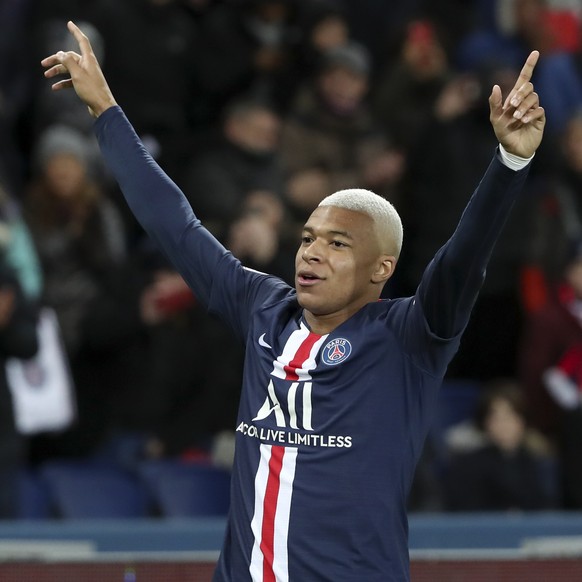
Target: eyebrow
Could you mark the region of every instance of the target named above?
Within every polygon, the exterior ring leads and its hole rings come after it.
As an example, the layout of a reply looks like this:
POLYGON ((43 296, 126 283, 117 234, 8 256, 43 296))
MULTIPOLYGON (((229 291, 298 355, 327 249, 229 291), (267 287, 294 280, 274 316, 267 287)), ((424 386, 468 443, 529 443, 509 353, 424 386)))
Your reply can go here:
MULTIPOLYGON (((326 234, 330 235, 337 235, 342 236, 351 240, 353 240, 353 236, 347 231, 337 230, 330 230, 326 232, 326 234)), ((306 231, 312 234, 315 232, 313 228, 309 226, 304 226, 302 231, 306 231)))

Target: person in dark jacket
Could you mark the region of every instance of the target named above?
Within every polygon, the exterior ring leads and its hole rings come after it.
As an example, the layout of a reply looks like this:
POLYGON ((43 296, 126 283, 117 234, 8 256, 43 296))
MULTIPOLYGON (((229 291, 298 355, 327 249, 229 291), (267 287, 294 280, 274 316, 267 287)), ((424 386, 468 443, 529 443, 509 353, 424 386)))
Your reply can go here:
POLYGON ((459 454, 452 460, 446 478, 445 492, 448 509, 460 511, 472 511, 537 510, 549 508, 556 500, 551 498, 552 490, 550 479, 544 479, 546 464, 546 450, 540 444, 539 438, 530 438, 525 415, 525 404, 520 387, 511 382, 500 382, 492 384, 483 397, 476 415, 476 424, 485 436, 484 444, 472 451, 459 454))
POLYGON ((26 299, 22 292, 15 273, 2 255, 0 259, 0 519, 15 518, 18 514, 18 475, 25 462, 26 454, 24 437, 17 430, 11 393, 6 376, 6 362, 9 357, 26 358, 34 356, 38 348, 36 324, 38 311, 34 303, 26 299))

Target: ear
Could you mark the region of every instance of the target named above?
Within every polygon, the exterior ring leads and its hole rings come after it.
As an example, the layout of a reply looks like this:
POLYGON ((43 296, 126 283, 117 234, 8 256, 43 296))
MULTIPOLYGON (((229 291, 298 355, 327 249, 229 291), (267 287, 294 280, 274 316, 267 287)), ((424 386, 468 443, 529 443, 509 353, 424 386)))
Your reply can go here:
POLYGON ((397 260, 394 256, 386 255, 382 255, 378 260, 375 271, 372 273, 371 280, 374 284, 382 284, 386 282, 392 275, 394 271, 396 264, 397 260))

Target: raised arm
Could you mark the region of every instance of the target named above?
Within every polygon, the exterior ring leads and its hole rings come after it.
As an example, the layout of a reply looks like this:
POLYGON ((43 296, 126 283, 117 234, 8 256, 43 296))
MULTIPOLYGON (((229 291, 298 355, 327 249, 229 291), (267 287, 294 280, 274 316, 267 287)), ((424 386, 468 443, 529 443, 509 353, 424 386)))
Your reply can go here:
POLYGON ((69 75, 52 86, 55 91, 72 87, 96 119, 95 129, 101 150, 107 164, 117 180, 132 211, 147 232, 159 245, 202 302, 232 325, 239 336, 245 336, 248 314, 255 304, 271 296, 276 288, 285 293, 284 284, 263 275, 247 271, 200 223, 182 192, 161 169, 147 152, 133 129, 116 103, 87 38, 76 25, 69 21, 68 28, 79 44, 80 54, 72 51, 53 54, 42 61, 47 78, 69 75))
POLYGON ((532 75, 539 56, 538 51, 533 51, 525 63, 513 88, 504 100, 499 85, 494 85, 489 100, 491 125, 500 144, 499 150, 465 210, 456 230, 449 240, 439 251, 425 272, 417 293, 431 332, 442 338, 451 338, 460 333, 468 321, 469 315, 485 276, 485 271, 496 241, 526 178, 528 163, 541 143, 545 122, 545 115, 531 81, 532 75))

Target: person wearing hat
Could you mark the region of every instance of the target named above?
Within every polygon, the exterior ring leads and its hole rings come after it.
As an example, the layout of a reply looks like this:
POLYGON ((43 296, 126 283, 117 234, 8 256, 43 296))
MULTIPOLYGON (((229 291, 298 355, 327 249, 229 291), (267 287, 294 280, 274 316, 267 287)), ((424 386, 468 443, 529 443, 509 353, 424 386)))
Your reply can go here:
POLYGON ((328 50, 323 56, 319 70, 312 81, 300 91, 283 128, 281 147, 282 162, 287 176, 287 196, 298 222, 302 222, 313 208, 320 202, 324 192, 359 186, 370 188, 393 199, 403 167, 404 161, 399 153, 391 149, 378 129, 379 125, 370 112, 367 101, 372 63, 368 53, 364 47, 354 42, 328 50))
POLYGON ((43 301, 56 309, 67 349, 72 354, 77 352, 82 334, 82 322, 86 307, 98 293, 97 274, 106 272, 107 268, 122 262, 125 256, 125 234, 120 214, 114 205, 106 196, 101 186, 92 176, 94 147, 92 142, 79 131, 67 125, 52 125, 39 136, 33 156, 34 174, 24 199, 24 216, 31 231, 43 269, 45 282, 43 301))
POLYGON ((100 183, 93 176, 95 158, 92 142, 79 131, 69 126, 60 124, 48 127, 38 138, 33 157, 33 175, 23 201, 23 215, 32 236, 39 259, 43 276, 42 305, 53 309, 57 317, 66 356, 70 365, 79 413, 79 421, 75 428, 55 438, 39 435, 33 439, 31 455, 39 461, 53 454, 85 453, 93 449, 102 437, 111 400, 119 398, 118 394, 110 397, 103 394, 103 385, 109 386, 113 395, 121 383, 130 384, 117 373, 124 364, 117 338, 124 337, 124 349, 129 345, 133 332, 140 326, 137 302, 140 282, 130 280, 132 272, 126 257, 126 230, 119 210, 107 196, 100 183), (113 353, 113 358, 106 358, 104 353, 113 353))

